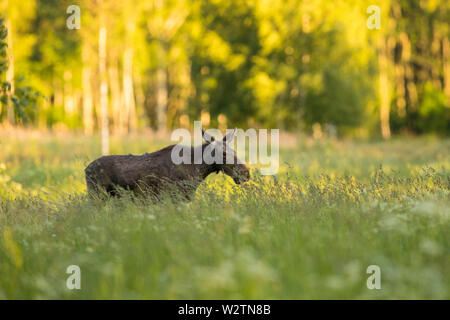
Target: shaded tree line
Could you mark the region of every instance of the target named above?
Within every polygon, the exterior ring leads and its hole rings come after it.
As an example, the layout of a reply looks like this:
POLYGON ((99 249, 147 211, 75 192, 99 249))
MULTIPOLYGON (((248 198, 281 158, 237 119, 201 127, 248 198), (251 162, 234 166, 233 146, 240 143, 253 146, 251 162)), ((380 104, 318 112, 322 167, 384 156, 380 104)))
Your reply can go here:
POLYGON ((17 2, 1 0, 0 15, 3 19, 0 35, 1 121, 13 125, 30 125, 42 127, 83 129, 88 135, 99 129, 106 142, 109 132, 123 134, 146 126, 164 132, 175 127, 189 127, 195 119, 201 118, 206 126, 275 127, 291 130, 318 130, 358 135, 381 135, 387 138, 393 133, 435 133, 446 135, 450 134, 450 86, 449 3, 443 0, 425 1, 390 0, 379 3, 381 30, 370 30, 366 27, 368 0, 355 0, 342 2, 289 0, 285 1, 189 0, 178 1, 168 0, 140 1, 82 0, 78 1, 36 0, 17 2), (68 5, 77 4, 81 10, 81 29, 69 30, 66 25, 68 5))

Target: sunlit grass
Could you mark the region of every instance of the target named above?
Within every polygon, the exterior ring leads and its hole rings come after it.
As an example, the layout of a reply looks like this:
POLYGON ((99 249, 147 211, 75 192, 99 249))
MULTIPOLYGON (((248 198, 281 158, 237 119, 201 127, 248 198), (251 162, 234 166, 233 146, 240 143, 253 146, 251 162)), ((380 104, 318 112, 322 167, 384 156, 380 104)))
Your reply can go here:
MULTIPOLYGON (((450 141, 433 138, 406 138, 385 142, 319 140, 299 139, 295 145, 281 147, 281 172, 275 177, 260 177, 255 167, 251 182, 240 186, 234 185, 231 179, 220 174, 209 176, 191 203, 175 203, 168 200, 156 204, 124 194, 122 198, 99 201, 86 198, 83 168, 100 153, 98 139, 72 135, 24 134, 15 136, 2 135, 0 141, 0 298, 246 298, 286 298, 290 299, 325 298, 450 298, 450 292, 450 195, 450 141), (81 266, 82 290, 66 289, 66 268, 73 264, 81 266), (373 264, 381 266, 382 290, 368 290, 366 268, 373 264)), ((154 151, 166 144, 161 141, 154 143, 145 134, 124 139, 114 138, 111 145, 114 153, 141 153, 154 151)))

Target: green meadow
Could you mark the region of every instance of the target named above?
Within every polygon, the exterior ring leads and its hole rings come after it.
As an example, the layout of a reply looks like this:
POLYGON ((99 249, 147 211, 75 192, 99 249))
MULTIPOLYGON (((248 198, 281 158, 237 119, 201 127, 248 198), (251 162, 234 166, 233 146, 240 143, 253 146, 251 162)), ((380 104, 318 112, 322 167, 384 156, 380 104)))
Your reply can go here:
MULTIPOLYGON (((100 200, 87 198, 83 170, 89 162, 100 156, 100 139, 80 135, 19 130, 0 134, 0 299, 328 299, 450 299, 450 140, 433 137, 394 138, 389 141, 312 139, 303 135, 280 147, 280 170, 276 176, 260 176, 257 167, 252 167, 252 181, 236 186, 231 178, 213 173, 200 187, 193 202, 187 203, 167 199, 156 203, 124 193, 122 197, 100 200), (81 289, 68 290, 66 268, 75 264, 81 269, 81 289), (380 266, 381 289, 369 290, 366 283, 369 276, 366 269, 372 265, 380 266)), ((171 142, 155 139, 151 135, 139 134, 125 138, 111 137, 111 154, 139 154, 155 151, 171 142)))

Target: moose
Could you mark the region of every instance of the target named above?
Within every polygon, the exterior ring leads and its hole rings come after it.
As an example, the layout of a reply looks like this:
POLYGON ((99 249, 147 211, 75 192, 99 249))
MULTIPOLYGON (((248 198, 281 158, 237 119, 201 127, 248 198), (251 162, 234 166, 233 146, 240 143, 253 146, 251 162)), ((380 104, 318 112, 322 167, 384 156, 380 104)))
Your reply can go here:
POLYGON ((217 140, 202 129, 202 136, 206 143, 198 146, 190 146, 172 145, 155 152, 141 155, 115 155, 103 156, 93 161, 86 167, 85 172, 88 194, 107 194, 114 196, 120 195, 119 189, 131 190, 134 194, 149 195, 157 199, 165 193, 181 195, 185 199, 189 201, 202 181, 210 174, 222 172, 232 178, 237 185, 250 179, 249 169, 237 156, 234 150, 227 145, 234 137, 236 129, 229 133, 221 140, 217 140), (208 146, 213 148, 213 152, 221 152, 223 156, 213 157, 223 160, 210 163, 198 159, 198 154, 203 155, 208 146), (191 160, 176 165, 172 159, 172 152, 175 147, 180 148, 180 154, 187 152, 191 160), (201 152, 199 152, 196 148, 201 148, 201 152), (234 161, 225 161, 232 158, 234 161))

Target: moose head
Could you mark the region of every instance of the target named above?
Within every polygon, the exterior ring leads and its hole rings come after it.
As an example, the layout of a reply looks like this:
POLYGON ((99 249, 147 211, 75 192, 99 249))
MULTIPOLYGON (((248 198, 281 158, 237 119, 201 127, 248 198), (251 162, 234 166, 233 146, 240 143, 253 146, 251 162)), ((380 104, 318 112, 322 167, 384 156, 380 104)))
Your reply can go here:
POLYGON ((236 129, 230 132, 221 140, 217 140, 202 129, 202 136, 206 143, 204 151, 211 156, 205 158, 207 158, 209 164, 214 166, 216 173, 221 171, 232 178, 236 184, 240 184, 249 180, 250 176, 249 170, 245 164, 237 156, 235 151, 227 145, 233 140, 236 133, 236 129))

